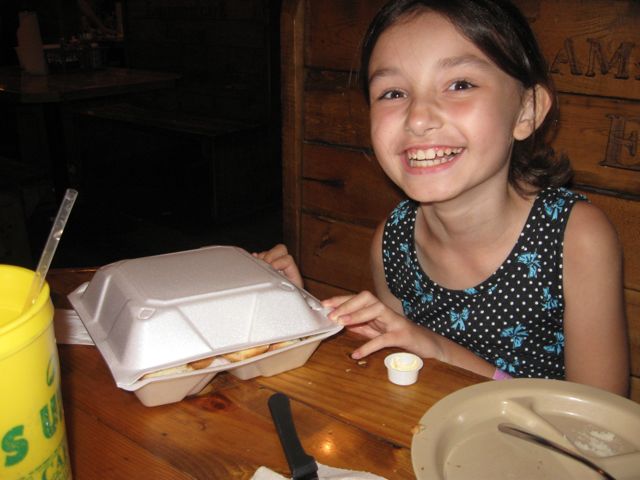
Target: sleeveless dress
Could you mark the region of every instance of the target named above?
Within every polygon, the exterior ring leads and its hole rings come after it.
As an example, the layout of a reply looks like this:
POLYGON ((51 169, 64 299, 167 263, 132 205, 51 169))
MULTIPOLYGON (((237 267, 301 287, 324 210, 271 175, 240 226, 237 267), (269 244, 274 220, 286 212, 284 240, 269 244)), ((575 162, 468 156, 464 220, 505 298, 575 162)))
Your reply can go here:
POLYGON ((566 224, 575 201, 587 199, 564 188, 549 187, 540 191, 533 204, 519 239, 502 265, 479 285, 463 290, 449 290, 432 281, 420 266, 415 247, 414 232, 418 203, 407 199, 396 206, 387 220, 384 228, 382 249, 384 271, 388 288, 402 303, 404 314, 414 322, 462 345, 513 377, 564 378, 563 291, 563 240, 566 224))

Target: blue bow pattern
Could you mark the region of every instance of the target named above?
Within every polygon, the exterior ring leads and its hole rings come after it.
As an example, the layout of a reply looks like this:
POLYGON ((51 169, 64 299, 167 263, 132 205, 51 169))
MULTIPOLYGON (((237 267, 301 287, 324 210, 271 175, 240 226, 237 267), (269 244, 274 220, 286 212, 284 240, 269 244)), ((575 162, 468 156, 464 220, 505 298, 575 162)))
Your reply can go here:
POLYGON ((556 342, 552 344, 546 345, 544 346, 544 350, 551 353, 555 353, 557 356, 561 353, 564 347, 564 336, 562 332, 559 331, 554 333, 555 339, 556 337, 556 342))
POLYGON ((395 208, 391 214, 391 220, 390 224, 394 226, 398 225, 400 221, 404 220, 409 212, 410 208, 409 207, 409 200, 404 200, 395 208))
POLYGON ((420 300, 422 304, 430 302, 429 303, 433 301, 433 297, 432 293, 424 291, 420 277, 418 273, 418 278, 414 282, 414 292, 420 300))
POLYGON ((565 200, 561 198, 554 200, 556 201, 552 203, 544 202, 545 213, 553 219, 551 220, 557 220, 559 214, 563 209, 565 204, 565 200))
POLYGON ((537 277, 538 272, 541 267, 539 258, 538 254, 534 252, 535 253, 524 253, 518 257, 518 262, 525 264, 528 268, 528 277, 533 278, 537 277))
POLYGON ((550 287, 543 287, 543 297, 542 308, 546 311, 558 308, 559 302, 557 298, 552 296, 550 292, 550 287))
POLYGON ((507 372, 510 373, 516 373, 516 369, 519 365, 519 362, 517 358, 511 363, 510 363, 505 360, 501 358, 499 358, 495 361, 495 365, 502 370, 507 372))
POLYGON ((510 327, 505 329, 501 331, 501 337, 505 337, 510 338, 512 344, 514 348, 519 348, 527 337, 528 337, 529 333, 524 326, 519 323, 514 327, 510 327))
POLYGON ((413 308, 410 301, 406 299, 403 299, 401 303, 402 303, 402 307, 405 314, 406 315, 408 316, 409 314, 413 313, 413 308))
POLYGON ((462 331, 466 330, 465 322, 469 319, 469 310, 466 306, 461 312, 456 312, 452 309, 450 312, 451 327, 456 330, 460 330, 462 331))

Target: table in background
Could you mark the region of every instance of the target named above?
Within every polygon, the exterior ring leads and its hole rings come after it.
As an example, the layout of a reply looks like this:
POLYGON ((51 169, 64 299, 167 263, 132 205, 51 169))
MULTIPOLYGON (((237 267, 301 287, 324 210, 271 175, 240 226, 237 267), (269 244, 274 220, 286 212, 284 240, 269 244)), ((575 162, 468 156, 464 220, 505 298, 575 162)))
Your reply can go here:
MULTIPOLYGON (((390 350, 379 351, 362 362, 353 361, 348 355, 363 341, 353 334, 342 332, 323 342, 304 366, 272 377, 260 377, 243 381, 227 373, 218 374, 203 394, 172 404, 154 407, 144 407, 134 394, 118 388, 98 350, 94 346, 59 345, 62 391, 74 480, 117 479, 250 479, 258 467, 264 465, 286 476, 289 470, 268 409, 267 400, 275 392, 282 392, 290 396, 294 420, 303 446, 317 461, 330 466, 371 472, 392 479, 414 478, 410 449, 413 429, 427 409, 443 397, 457 390, 487 380, 470 372, 433 360, 427 360, 416 384, 408 387, 396 386, 387 381, 383 360, 390 350)), ((47 278, 56 308, 70 308, 65 296, 76 287, 93 276, 94 270, 51 270, 47 278)))
MULTIPOLYGON (((65 107, 75 102, 111 97, 115 97, 148 91, 173 88, 180 75, 175 73, 123 68, 109 68, 97 70, 56 73, 40 76, 23 73, 18 67, 0 67, 0 104, 12 105, 17 109, 19 128, 26 139, 22 143, 21 148, 31 153, 31 157, 49 156, 48 160, 42 160, 39 166, 43 168, 49 167, 53 176, 53 182, 59 197, 67 186, 66 177, 67 162, 70 147, 68 133, 64 128, 68 122, 65 116, 65 107), (39 150, 31 145, 35 141, 40 141, 44 146, 39 150), (41 132, 34 133, 39 127, 41 132)), ((40 158, 30 158, 26 162, 37 163, 40 158)))
POLYGON ((180 75, 175 73, 123 68, 109 68, 98 70, 57 73, 53 73, 46 75, 33 75, 24 73, 17 67, 0 67, 0 102, 26 104, 55 103, 131 93, 166 88, 172 88, 180 75))

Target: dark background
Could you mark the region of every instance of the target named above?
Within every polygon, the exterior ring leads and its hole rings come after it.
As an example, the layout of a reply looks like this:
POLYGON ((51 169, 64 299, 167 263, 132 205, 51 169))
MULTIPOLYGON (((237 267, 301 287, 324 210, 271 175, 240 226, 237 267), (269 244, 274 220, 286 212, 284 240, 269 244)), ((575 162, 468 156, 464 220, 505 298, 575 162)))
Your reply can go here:
MULTIPOLYGON (((91 33, 105 53, 105 65, 178 73, 180 77, 174 89, 64 105, 68 121, 64 126, 73 142, 69 147, 68 186, 78 189, 79 196, 53 262, 53 267, 96 266, 116 260, 218 244, 233 244, 252 251, 264 249, 281 240, 280 81, 279 76, 279 0, 123 0, 122 4, 124 37, 107 36, 91 25, 91 33), (110 103, 127 106, 121 118, 106 118, 86 114, 110 103), (222 121, 235 125, 230 133, 213 137, 207 133, 211 124, 222 121), (158 127, 157 118, 180 121, 186 127, 179 131, 158 127), (130 122, 127 111, 136 112, 136 122, 130 122)), ((35 267, 59 204, 51 176, 45 127, 48 120, 36 106, 0 105, 0 262, 35 267)), ((0 64, 5 67, 18 64, 14 50, 19 10, 29 8, 37 12, 44 44, 80 37, 87 28, 75 0, 8 1, 0 6, 0 64)), ((108 29, 115 28, 115 0, 93 1, 94 10, 108 29)))

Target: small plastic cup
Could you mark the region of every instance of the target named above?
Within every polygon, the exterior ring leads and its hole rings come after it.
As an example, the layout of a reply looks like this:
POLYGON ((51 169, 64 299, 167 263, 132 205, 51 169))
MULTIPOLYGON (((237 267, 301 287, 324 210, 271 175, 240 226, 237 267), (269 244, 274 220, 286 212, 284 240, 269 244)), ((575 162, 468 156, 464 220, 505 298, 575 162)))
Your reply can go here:
POLYGON ((413 354, 405 352, 401 352, 388 355, 384 361, 388 374, 388 378, 392 383, 404 386, 414 384, 417 380, 419 370, 423 367, 423 362, 421 358, 413 354))

